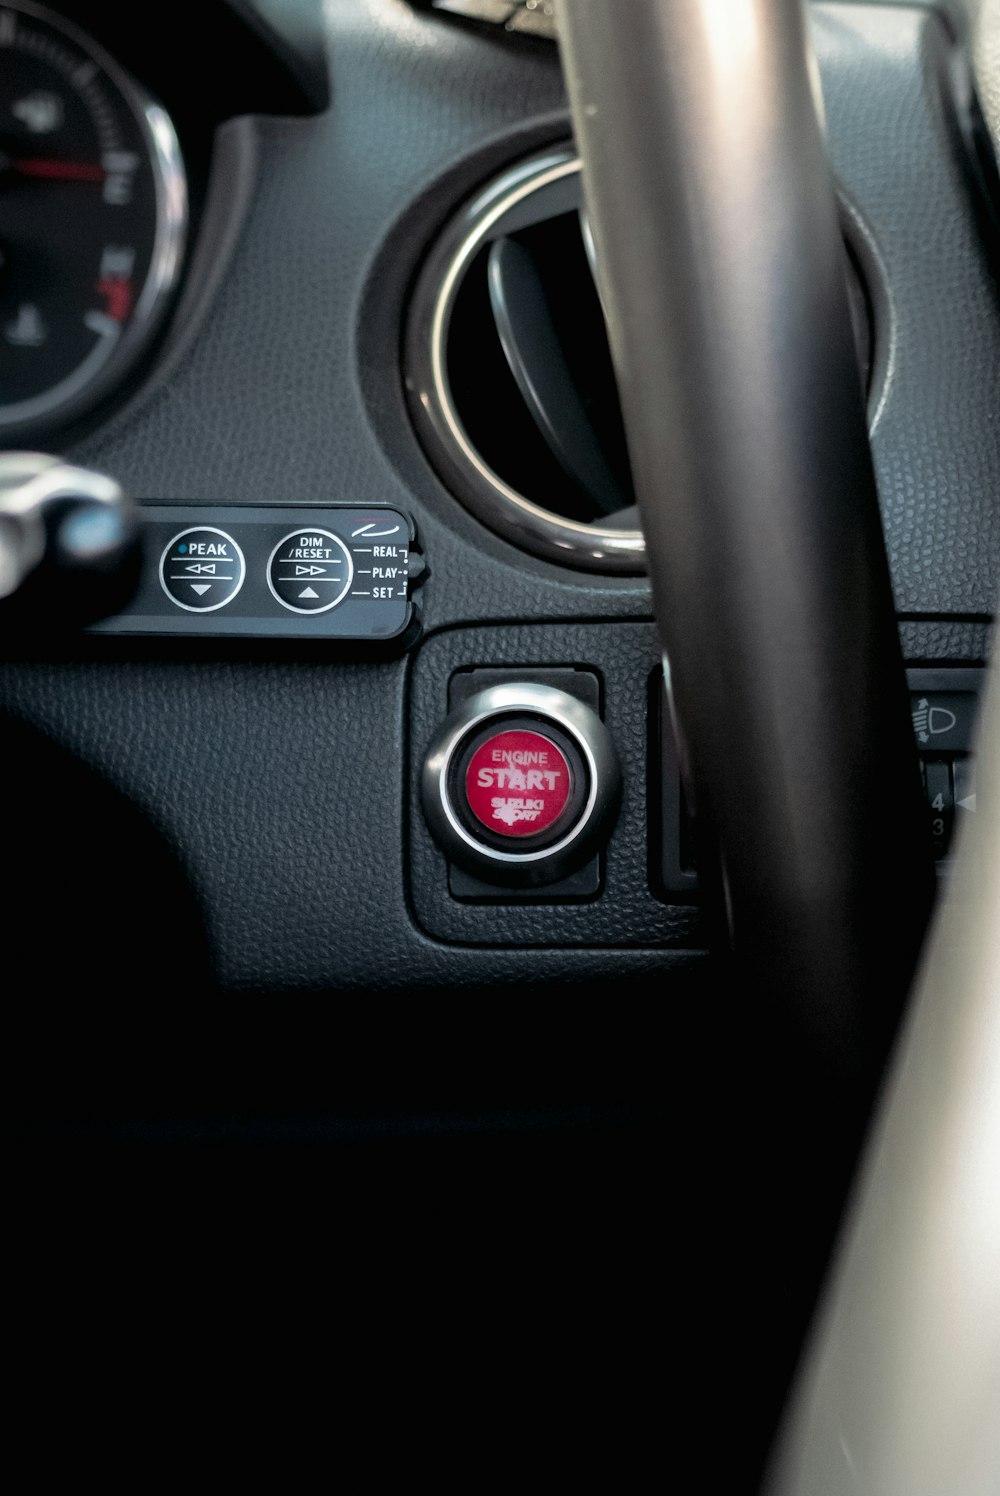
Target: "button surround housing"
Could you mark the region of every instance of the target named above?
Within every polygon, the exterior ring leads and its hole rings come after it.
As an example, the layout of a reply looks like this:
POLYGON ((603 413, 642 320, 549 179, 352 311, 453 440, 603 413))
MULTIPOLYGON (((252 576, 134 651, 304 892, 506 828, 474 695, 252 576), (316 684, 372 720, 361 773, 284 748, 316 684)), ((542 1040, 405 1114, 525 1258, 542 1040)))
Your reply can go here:
POLYGON ((430 746, 425 759, 421 785, 425 818, 439 845, 454 862, 485 881, 513 886, 540 886, 561 879, 584 863, 610 830, 620 796, 620 768, 612 740, 597 714, 577 699, 553 687, 529 683, 511 683, 479 691, 451 713, 430 746), (463 803, 464 769, 481 743, 505 729, 523 727, 550 738, 570 760, 577 783, 575 812, 568 824, 564 815, 537 838, 524 838, 526 845, 514 846, 512 839, 490 832, 463 803))

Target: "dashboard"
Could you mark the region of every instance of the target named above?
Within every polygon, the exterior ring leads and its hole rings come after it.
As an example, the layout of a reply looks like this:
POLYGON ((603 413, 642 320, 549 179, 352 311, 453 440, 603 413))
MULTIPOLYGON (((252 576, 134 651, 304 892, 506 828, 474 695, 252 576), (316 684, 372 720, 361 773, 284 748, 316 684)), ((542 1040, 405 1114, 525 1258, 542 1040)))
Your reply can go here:
MULTIPOLYGON (((134 600, 86 633, 61 638, 45 608, 6 640, 0 704, 15 732, 88 775, 117 808, 94 855, 144 931, 168 929, 179 897, 206 953, 200 979, 222 993, 576 990, 580 983, 702 981, 705 942, 669 723, 665 721, 649 589, 549 8, 365 1, 175 7, 163 37, 105 3, 17 4, 0 6, 3 130, 0 140, 0 427, 4 447, 46 450, 114 477, 139 503, 146 550, 134 600), (526 881, 504 832, 550 814, 520 784, 484 835, 454 783, 428 817, 425 765, 473 682, 475 695, 519 686, 557 692, 591 714, 612 741, 615 769, 577 855, 526 881), (172 891, 160 901, 121 887, 136 822, 154 845, 172 891), (505 884, 495 870, 509 854, 518 866, 505 884)), ((1000 490, 995 201, 975 143, 976 110, 948 9, 833 3, 810 7, 844 230, 845 262, 904 653, 913 676, 915 725, 930 772, 927 817, 940 855, 973 794, 963 722, 988 650, 1000 561, 995 499, 1000 490)), ((592 774, 589 741, 551 720, 547 731, 578 788, 592 774)), ((498 718, 511 733, 539 727, 533 710, 498 718)))
MULTIPOLYGON (((701 960, 695 885, 674 787, 665 810, 651 767, 666 755, 648 585, 563 93, 551 23, 390 1, 178 10, 177 32, 196 27, 191 74, 146 32, 104 4, 18 4, 0 7, 4 124, 0 208, 3 444, 49 450, 113 476, 140 501, 148 561, 132 603, 44 659, 11 657, 3 671, 4 710, 87 765, 155 827, 196 901, 222 990, 462 987, 480 980, 485 949, 495 984, 693 971, 701 960), (470 887, 424 815, 423 764, 467 672, 486 683, 567 687, 611 732, 622 783, 585 883, 470 887), (305 817, 286 814, 289 774, 305 817)), ((985 662, 997 580, 997 391, 996 208, 969 141, 973 102, 958 79, 948 14, 908 7, 819 4, 812 11, 844 230, 844 253, 904 651, 914 669, 974 670, 985 662)), ((940 851, 970 789, 964 769, 955 791, 954 744, 934 757, 930 804, 940 851)), ((915 696, 915 715, 945 724, 955 703, 915 696)))
MULTIPOLYGON (((18 1126, 27 1140, 443 1142, 439 1206, 412 1172, 380 1199, 396 1261, 372 1290, 379 1300, 418 1235, 437 1226, 446 1303, 462 1252, 493 1290, 519 1264, 526 1345, 559 1301, 578 1338, 553 1328, 554 1364, 593 1384, 580 1397, 649 1397, 627 1330, 647 1323, 662 1271, 662 1194, 678 1201, 666 1254, 694 1416, 726 1346, 736 1406, 727 1456, 759 1469, 817 1291, 866 1107, 772 1023, 757 991, 728 991, 717 967, 683 756, 670 707, 595 245, 559 57, 559 4, 533 0, 194 0, 151 9, 104 0, 0 0, 0 467, 53 487, 52 543, 74 473, 104 502, 131 495, 137 544, 125 578, 82 618, 67 567, 42 561, 16 597, 0 568, 0 729, 6 779, 8 979, 24 1093, 18 1126), (612 1327, 591 1345, 596 1281, 612 1327)), ((1000 177, 970 55, 973 5, 826 0, 807 6, 839 211, 846 310, 871 450, 922 780, 926 839, 946 888, 956 827, 978 814, 975 727, 1000 575, 1000 177)), ((340 1173, 316 1193, 347 1222, 340 1173)), ((366 1173, 354 1214, 367 1223, 374 1193, 366 1173)))
MULTIPOLYGON (((482 979, 482 951, 489 950, 491 984, 562 983, 699 968, 698 901, 674 789, 665 808, 651 768, 665 753, 650 599, 567 117, 551 26, 386 0, 276 7, 207 6, 177 19, 199 31, 190 73, 147 33, 106 5, 18 3, 0 7, 4 99, 1 304, 3 444, 49 450, 113 476, 140 501, 148 561, 132 604, 44 659, 11 657, 3 671, 3 709, 92 769, 151 824, 189 887, 222 990, 463 988, 482 979), (420 775, 461 679, 481 671, 489 687, 556 684, 594 711, 614 739, 622 786, 585 883, 470 887, 424 816, 420 775), (289 775, 305 815, 287 812, 289 775)), ((821 4, 813 9, 858 345, 904 650, 914 669, 974 670, 985 662, 996 584, 1000 437, 994 417, 1000 352, 990 188, 978 177, 948 15, 906 7, 821 4)), ((972 790, 951 772, 955 746, 940 750, 930 784, 948 829, 972 790)), ((955 703, 915 697, 940 725, 955 703)))

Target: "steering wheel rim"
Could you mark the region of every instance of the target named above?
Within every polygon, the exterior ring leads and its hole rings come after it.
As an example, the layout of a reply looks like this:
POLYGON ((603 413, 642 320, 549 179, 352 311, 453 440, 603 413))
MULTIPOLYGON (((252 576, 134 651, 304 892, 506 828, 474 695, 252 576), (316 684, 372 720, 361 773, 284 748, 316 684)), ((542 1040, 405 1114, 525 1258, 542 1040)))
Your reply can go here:
MULTIPOLYGON (((757 1388, 754 1422, 735 1490, 756 1478, 824 1266, 886 1055, 913 974, 932 898, 933 877, 891 587, 849 320, 837 215, 800 0, 703 0, 683 6, 648 0, 570 0, 559 13, 565 66, 665 661, 665 670, 699 836, 699 876, 713 897, 716 937, 740 1003, 725 1010, 730 1039, 726 1074, 736 1111, 753 1104, 741 1063, 748 1056, 769 1089, 770 1124, 749 1131, 762 1148, 775 1143, 792 1107, 822 1177, 803 1188, 803 1222, 777 1204, 771 1231, 790 1233, 808 1263, 781 1304, 781 1278, 758 1256, 740 1281, 772 1306, 781 1345, 768 1388, 757 1388)), ((732 1284, 716 1317, 743 1313, 732 1284)), ((749 1335, 766 1333, 764 1316, 740 1320, 749 1335)), ((780 1164, 792 1188, 795 1157, 785 1153, 780 1164)), ((752 1163, 743 1139, 744 1180, 752 1163)))

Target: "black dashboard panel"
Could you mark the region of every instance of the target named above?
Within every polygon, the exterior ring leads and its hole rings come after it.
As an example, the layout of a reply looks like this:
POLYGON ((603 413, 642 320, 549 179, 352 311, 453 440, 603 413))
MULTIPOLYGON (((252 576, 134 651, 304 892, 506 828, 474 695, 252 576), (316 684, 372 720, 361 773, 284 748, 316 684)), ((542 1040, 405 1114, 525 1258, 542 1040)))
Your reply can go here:
MULTIPOLYGON (((509 164, 567 136, 567 110, 555 51, 546 44, 495 40, 394 0, 329 0, 325 7, 333 102, 321 115, 232 121, 249 146, 242 221, 229 261, 181 352, 137 399, 73 442, 66 455, 115 475, 141 500, 166 495, 204 516, 232 506, 391 506, 413 517, 429 570, 419 601, 424 641, 405 659, 324 657, 291 641, 226 650, 210 642, 151 647, 98 638, 42 658, 29 641, 7 641, 0 708, 69 748, 138 806, 179 858, 200 900, 221 986, 228 991, 386 989, 610 980, 690 967, 700 942, 686 905, 667 906, 636 886, 623 889, 627 939, 609 938, 616 910, 593 905, 588 922, 555 906, 532 908, 529 925, 450 902, 415 804, 415 769, 435 711, 428 682, 481 637, 469 664, 587 663, 609 680, 642 682, 641 710, 621 710, 622 757, 645 765, 649 682, 658 667, 648 588, 641 578, 599 578, 530 558, 482 527, 446 492, 424 457, 409 422, 399 366, 408 291, 437 229, 473 189, 509 164), (567 918, 589 934, 566 940, 567 918)), ((885 291, 874 307, 881 387, 872 434, 904 648, 912 663, 981 663, 1000 572, 996 510, 1000 491, 1000 305, 950 100, 950 35, 932 10, 831 3, 813 8, 835 170, 878 262, 885 291)), ((622 828, 645 876, 647 817, 627 811, 622 828)))
POLYGON ((885 385, 873 426, 873 451, 898 611, 927 614, 992 614, 1000 578, 1000 543, 996 507, 1000 459, 995 413, 1000 369, 998 326, 997 243, 964 156, 954 111, 952 39, 943 22, 928 11, 830 5, 815 7, 815 38, 822 66, 832 162, 846 193, 870 227, 882 266, 888 304, 882 308, 885 385))

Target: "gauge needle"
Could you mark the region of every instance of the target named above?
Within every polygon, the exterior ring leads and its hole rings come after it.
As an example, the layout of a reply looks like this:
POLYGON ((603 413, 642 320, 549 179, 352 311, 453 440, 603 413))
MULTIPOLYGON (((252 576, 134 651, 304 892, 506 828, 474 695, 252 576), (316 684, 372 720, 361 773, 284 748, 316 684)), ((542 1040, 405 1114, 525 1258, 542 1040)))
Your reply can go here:
POLYGON ((11 158, 0 154, 0 169, 19 175, 45 180, 100 183, 106 179, 106 171, 100 164, 47 158, 11 158))

